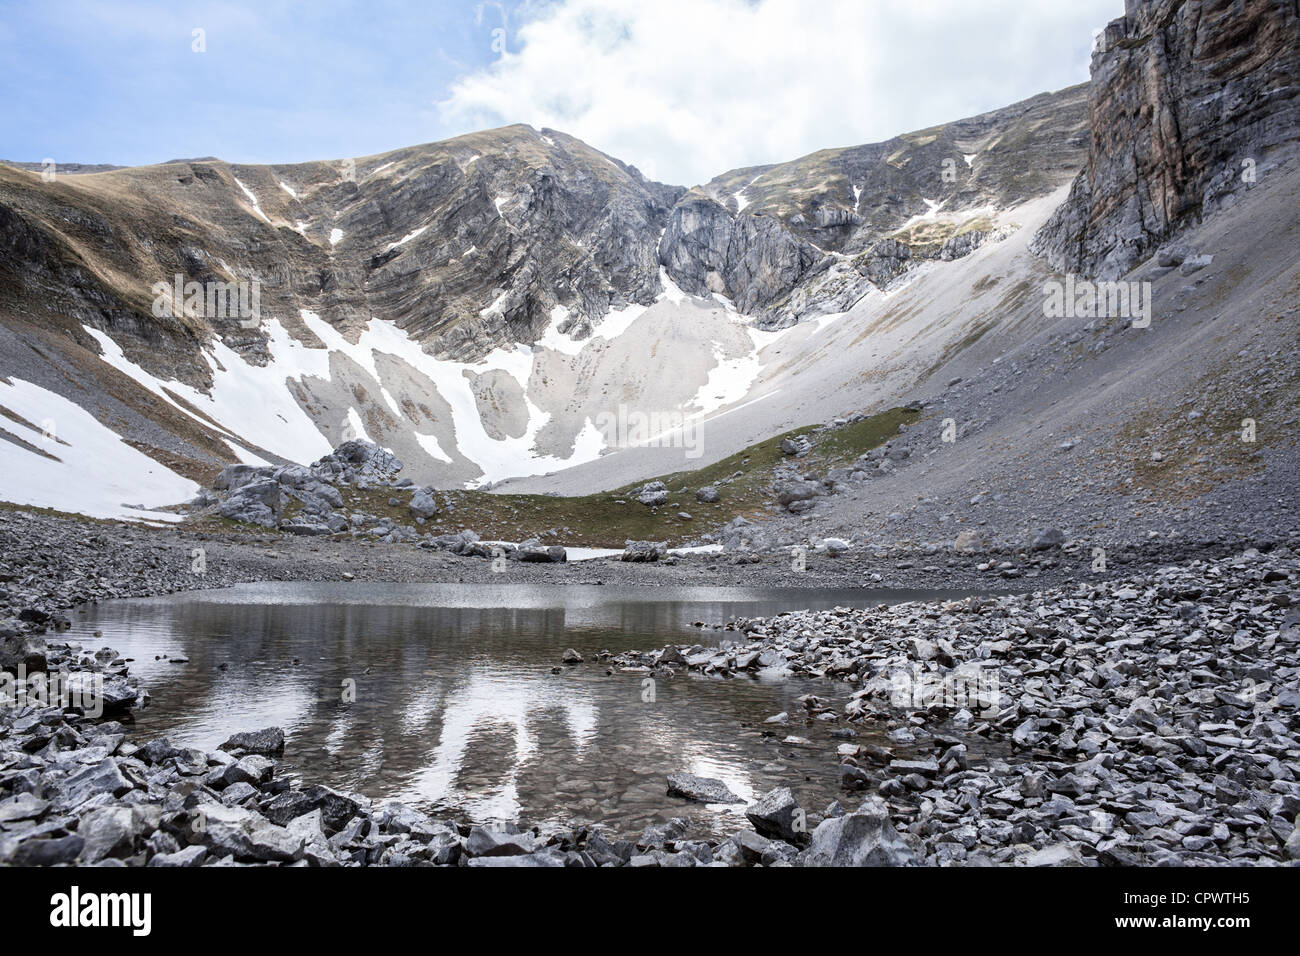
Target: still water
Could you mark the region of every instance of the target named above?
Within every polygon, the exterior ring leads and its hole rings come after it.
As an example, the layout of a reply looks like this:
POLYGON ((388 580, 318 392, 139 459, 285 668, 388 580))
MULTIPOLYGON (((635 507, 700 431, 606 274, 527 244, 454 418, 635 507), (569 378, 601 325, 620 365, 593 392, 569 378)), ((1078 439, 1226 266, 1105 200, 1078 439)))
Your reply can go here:
POLYGON ((650 701, 640 674, 607 671, 598 653, 734 640, 738 635, 691 626, 790 610, 955 597, 956 593, 856 589, 692 588, 278 582, 144 599, 120 600, 80 609, 68 638, 93 649, 108 645, 122 653, 152 696, 151 706, 134 716, 137 742, 165 735, 175 744, 214 749, 235 731, 279 726, 286 732, 285 772, 309 781, 477 820, 517 820, 526 824, 601 823, 623 836, 676 814, 693 818, 697 832, 731 832, 744 808, 707 808, 665 795, 667 774, 680 770, 721 779, 745 799, 788 784, 806 808, 820 810, 839 796, 832 722, 806 721, 796 698, 810 692, 842 702, 845 685, 771 675, 758 679, 720 679, 684 674, 657 680, 650 701), (587 662, 551 673, 569 646, 582 653, 587 662), (783 710, 792 718, 785 728, 762 723, 783 710), (809 744, 782 744, 787 734, 808 738, 809 744))

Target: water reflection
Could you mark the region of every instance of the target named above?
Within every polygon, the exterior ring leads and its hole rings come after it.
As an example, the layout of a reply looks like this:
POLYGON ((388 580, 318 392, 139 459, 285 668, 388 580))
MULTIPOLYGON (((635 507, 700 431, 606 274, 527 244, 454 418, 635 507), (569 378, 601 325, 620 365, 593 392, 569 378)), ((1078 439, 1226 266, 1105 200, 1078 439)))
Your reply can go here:
POLYGON ((620 833, 634 833, 651 821, 685 813, 708 827, 724 828, 718 814, 744 811, 701 808, 664 795, 666 774, 682 770, 719 778, 745 799, 781 784, 792 785, 807 807, 821 808, 838 795, 831 724, 803 721, 796 697, 807 692, 835 696, 835 685, 800 681, 725 681, 686 675, 656 682, 654 700, 645 700, 641 674, 607 673, 597 653, 736 637, 690 627, 691 623, 805 607, 860 606, 922 595, 860 590, 749 589, 275 584, 116 602, 82 610, 71 637, 90 647, 111 646, 126 654, 153 696, 153 705, 136 717, 140 738, 167 735, 176 743, 214 749, 234 731, 278 724, 286 730, 288 772, 344 789, 480 819, 521 819, 528 822, 604 822, 620 833), (589 663, 551 673, 566 647, 575 647, 589 663), (793 720, 773 736, 764 719, 782 710, 793 720), (809 738, 812 747, 781 744, 786 733, 809 738))

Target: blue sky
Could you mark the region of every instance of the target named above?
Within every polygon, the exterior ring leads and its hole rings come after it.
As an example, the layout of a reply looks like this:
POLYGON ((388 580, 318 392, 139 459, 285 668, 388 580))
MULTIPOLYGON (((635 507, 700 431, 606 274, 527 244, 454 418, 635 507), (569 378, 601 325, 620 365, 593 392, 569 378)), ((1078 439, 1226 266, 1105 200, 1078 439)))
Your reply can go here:
POLYGON ((1122 0, 684 0, 531 0, 501 4, 428 0, 202 2, 139 0, 0 3, 0 158, 131 165, 212 154, 234 162, 281 163, 364 155, 516 121, 567 131, 665 181, 690 185, 737 166, 789 159, 820 148, 868 142, 996 107, 1086 79, 1091 33, 1122 12, 1122 0), (193 52, 195 29, 203 29, 206 52, 193 52))

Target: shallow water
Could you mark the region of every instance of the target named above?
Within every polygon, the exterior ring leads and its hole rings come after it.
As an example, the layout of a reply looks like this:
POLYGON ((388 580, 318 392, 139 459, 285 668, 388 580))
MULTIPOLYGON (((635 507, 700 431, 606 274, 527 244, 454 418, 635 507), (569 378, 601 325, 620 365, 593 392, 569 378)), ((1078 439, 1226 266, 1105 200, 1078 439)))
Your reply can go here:
POLYGON ((607 673, 597 653, 734 640, 737 635, 690 626, 795 609, 869 605, 957 594, 853 589, 564 587, 504 585, 382 585, 354 583, 272 583, 115 602, 80 609, 68 638, 91 648, 110 646, 121 652, 152 695, 152 704, 134 717, 139 741, 167 735, 175 744, 214 749, 233 732, 277 725, 286 730, 286 771, 310 781, 481 820, 518 820, 527 824, 602 823, 621 834, 635 834, 648 823, 681 814, 698 820, 697 833, 734 830, 743 808, 707 808, 665 795, 667 774, 682 770, 723 779, 739 795, 748 799, 778 785, 790 785, 806 808, 820 810, 839 796, 831 721, 805 721, 796 698, 810 692, 842 701, 844 684, 794 679, 718 679, 684 674, 655 681, 652 701, 641 674, 607 673), (578 649, 588 662, 551 674, 567 647, 578 649), (788 727, 762 724, 781 710, 792 715, 788 727), (779 743, 787 734, 809 738, 810 746, 779 743))

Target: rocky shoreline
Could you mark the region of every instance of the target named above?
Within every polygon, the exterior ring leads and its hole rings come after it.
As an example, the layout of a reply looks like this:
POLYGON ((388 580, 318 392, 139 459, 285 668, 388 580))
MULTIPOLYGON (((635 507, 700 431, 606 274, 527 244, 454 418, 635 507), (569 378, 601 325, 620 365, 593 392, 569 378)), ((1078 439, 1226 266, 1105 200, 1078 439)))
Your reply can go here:
MULTIPOLYGON (((430 818, 412 808, 290 781, 277 772, 284 736, 274 729, 238 736, 212 753, 132 739, 125 715, 143 692, 111 649, 90 652, 56 639, 62 616, 82 601, 266 579, 501 580, 482 559, 387 545, 339 544, 295 538, 204 540, 185 532, 87 523, 24 512, 0 512, 2 666, 103 678, 105 713, 97 720, 58 706, 0 706, 0 864, 634 866, 1053 864, 1259 864, 1299 857, 1296 709, 1300 701, 1300 613, 1289 596, 1300 574, 1300 540, 1165 568, 1142 559, 1140 572, 1018 595, 851 611, 803 612, 726 624, 742 641, 722 650, 701 647, 622 656, 609 665, 649 669, 667 678, 687 668, 734 676, 764 666, 851 683, 855 691, 843 715, 811 696, 802 715, 772 715, 773 734, 802 719, 836 721, 844 799, 823 809, 801 808, 790 788, 777 788, 746 809, 752 827, 724 840, 693 840, 681 818, 650 827, 636 840, 613 840, 586 825, 545 832, 430 818), (884 727, 907 757, 854 743, 854 725, 884 727), (206 574, 191 573, 192 547, 208 552, 206 574)), ((678 562, 514 565, 510 572, 532 582, 696 583, 706 560, 751 586, 762 569, 787 585, 872 584, 868 567, 946 579, 947 563, 997 565, 988 554, 907 557, 819 556, 833 577, 790 572, 784 554, 732 566, 725 555, 687 555, 678 562)), ((1058 549, 1015 557, 1050 580, 1083 576, 1088 556, 1058 549)), ((712 801, 715 782, 673 774, 673 793, 712 801)))
MULTIPOLYGON (((846 791, 869 791, 874 813, 884 813, 912 850, 893 859, 938 864, 1256 865, 1300 861, 1300 713, 1300 603, 1292 596, 1300 574, 1300 550, 1282 548, 1158 569, 1125 579, 1012 596, 856 610, 801 612, 728 624, 742 639, 721 648, 700 646, 621 656, 619 666, 693 670, 736 677, 762 669, 845 681, 856 688, 841 715, 817 697, 803 699, 810 716, 842 721, 841 784, 846 791), (884 747, 855 745, 853 725, 869 725, 909 752, 906 760, 884 747)), ((769 719, 777 728, 792 721, 782 713, 769 719)))

